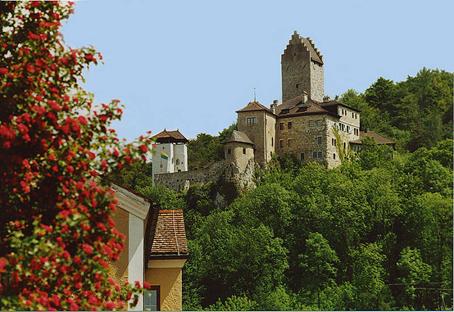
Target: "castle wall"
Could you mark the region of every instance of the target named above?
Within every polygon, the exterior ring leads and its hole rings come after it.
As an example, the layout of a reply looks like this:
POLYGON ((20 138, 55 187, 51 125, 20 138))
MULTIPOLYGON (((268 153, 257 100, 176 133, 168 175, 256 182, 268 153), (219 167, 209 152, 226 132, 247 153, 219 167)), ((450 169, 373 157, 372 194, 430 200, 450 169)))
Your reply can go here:
POLYGON ((174 144, 174 157, 173 161, 175 170, 174 169, 175 172, 182 171, 187 171, 188 169, 188 159, 187 146, 188 145, 184 144, 179 143, 181 144, 174 144))
POLYGON ((310 98, 315 100, 321 102, 323 101, 324 93, 324 71, 323 66, 317 63, 313 62, 311 62, 310 83, 311 83, 310 92, 309 91, 310 98))
POLYGON ((265 145, 264 154, 264 158, 265 162, 269 162, 272 158, 275 153, 276 137, 276 117, 273 115, 269 114, 265 114, 265 128, 264 147, 265 145))
POLYGON ((169 172, 174 172, 174 166, 172 161, 174 158, 174 152, 173 143, 158 143, 156 148, 156 152, 153 156, 152 161, 153 165, 152 168, 152 175, 169 172), (168 154, 168 159, 161 158, 161 152, 168 154))
POLYGON ((327 153, 327 132, 328 128, 326 115, 308 115, 304 116, 299 116, 280 118, 278 119, 276 127, 277 131, 277 152, 279 156, 283 156, 287 154, 293 155, 298 159, 304 162, 314 161, 321 162, 325 162, 327 153), (291 128, 289 129, 289 122, 291 122, 291 128), (283 125, 283 129, 281 131, 281 122, 283 125))
POLYGON ((338 122, 337 118, 331 116, 327 116, 326 120, 327 126, 326 132, 327 140, 327 148, 326 155, 327 164, 328 168, 333 168, 339 166, 341 163, 341 156, 339 152, 344 152, 339 150, 339 148, 343 148, 343 143, 346 139, 342 133, 338 131, 338 135, 335 134, 338 122), (339 136, 342 142, 338 142, 339 136))
POLYGON ((234 163, 239 169, 239 170, 244 171, 247 165, 250 160, 254 160, 254 150, 252 146, 253 145, 237 142, 229 142, 231 143, 226 143, 224 149, 226 162, 230 163, 234 163))
POLYGON ((302 44, 295 45, 288 45, 281 58, 282 91, 282 101, 284 102, 302 94, 304 90, 309 94, 311 94, 311 70, 310 66, 311 62, 310 58, 310 54, 302 44))
POLYGON ((218 162, 207 168, 189 171, 176 172, 172 173, 168 173, 156 174, 154 177, 154 182, 157 186, 159 184, 178 191, 189 187, 189 185, 194 184, 213 182, 216 182, 222 173, 225 166, 225 162, 218 162))
POLYGON ((273 152, 271 145, 274 145, 274 132, 275 123, 274 116, 264 111, 247 111, 238 113, 237 125, 238 131, 244 132, 254 144, 255 152, 255 161, 258 163, 263 164, 271 159, 270 152, 273 152), (256 124, 247 124, 247 118, 256 117, 256 124))

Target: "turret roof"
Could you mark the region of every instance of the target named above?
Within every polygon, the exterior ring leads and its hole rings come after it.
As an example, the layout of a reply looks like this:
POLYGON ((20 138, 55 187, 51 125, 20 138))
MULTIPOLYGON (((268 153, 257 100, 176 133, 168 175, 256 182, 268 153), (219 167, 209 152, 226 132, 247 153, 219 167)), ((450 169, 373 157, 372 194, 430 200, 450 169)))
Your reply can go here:
POLYGON ((185 143, 189 141, 180 133, 178 129, 174 131, 169 131, 165 129, 164 130, 152 137, 159 143, 179 142, 181 142, 185 143))
POLYGON ((235 112, 239 112, 256 111, 264 111, 268 112, 272 114, 272 111, 268 108, 257 101, 254 100, 254 101, 249 102, 245 107, 235 112))
POLYGON ((254 144, 248 137, 245 133, 240 131, 234 130, 229 138, 223 143, 228 143, 235 142, 249 144, 254 145, 254 144))

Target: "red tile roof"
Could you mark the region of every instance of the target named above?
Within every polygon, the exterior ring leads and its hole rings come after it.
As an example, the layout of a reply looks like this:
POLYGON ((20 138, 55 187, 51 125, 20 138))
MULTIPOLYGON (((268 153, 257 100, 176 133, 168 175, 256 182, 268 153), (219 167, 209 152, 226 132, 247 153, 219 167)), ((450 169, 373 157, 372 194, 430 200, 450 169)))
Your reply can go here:
POLYGON ((303 104, 303 95, 300 95, 292 99, 286 101, 280 105, 276 106, 276 114, 280 117, 293 116, 306 115, 325 114, 332 115, 337 117, 338 114, 326 109, 322 107, 320 103, 316 101, 311 99, 307 99, 307 101, 303 104))
POLYGON ((188 142, 188 140, 178 131, 180 130, 170 131, 169 131, 165 129, 164 130, 152 137, 158 142, 160 143, 177 142, 188 142))
POLYGON ((157 220, 152 221, 152 227, 151 231, 153 238, 151 245, 150 256, 154 258, 158 257, 173 256, 188 256, 188 249, 184 223, 183 210, 179 209, 174 210, 161 210, 156 214, 157 220))
POLYGON ((362 144, 362 140, 365 138, 371 138, 378 144, 380 144, 393 145, 397 143, 391 139, 385 137, 373 131, 367 130, 369 131, 360 131, 360 138, 361 139, 350 142, 353 144, 362 144))

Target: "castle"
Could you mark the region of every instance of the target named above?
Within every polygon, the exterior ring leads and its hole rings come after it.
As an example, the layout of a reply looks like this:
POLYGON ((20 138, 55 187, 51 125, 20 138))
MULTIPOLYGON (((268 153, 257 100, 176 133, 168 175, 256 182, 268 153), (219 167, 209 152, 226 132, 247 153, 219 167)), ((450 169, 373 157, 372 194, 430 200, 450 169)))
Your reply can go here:
MULTIPOLYGON (((356 151, 360 149, 363 137, 372 137, 377 143, 382 144, 394 145, 394 142, 371 131, 360 131, 360 111, 328 97, 324 93, 324 67, 323 57, 311 39, 302 37, 295 31, 281 57, 282 91, 282 103, 276 100, 267 107, 254 100, 241 109, 237 110, 237 128, 226 142, 224 148, 226 162, 236 167, 239 172, 245 171, 252 161, 261 165, 265 165, 275 156, 290 155, 304 163, 312 161, 319 162, 329 168, 333 168, 341 164, 342 158, 351 151, 356 151)), ((177 163, 183 161, 187 169, 187 151, 178 155, 185 155, 174 158, 171 165, 166 159, 167 172, 159 159, 159 168, 153 168, 153 173, 168 173, 177 172, 172 167, 179 168, 177 163)), ((172 143, 178 151, 178 145, 183 142, 181 138, 172 138, 168 131, 164 131, 156 136, 158 148, 171 149, 162 145, 172 143)))

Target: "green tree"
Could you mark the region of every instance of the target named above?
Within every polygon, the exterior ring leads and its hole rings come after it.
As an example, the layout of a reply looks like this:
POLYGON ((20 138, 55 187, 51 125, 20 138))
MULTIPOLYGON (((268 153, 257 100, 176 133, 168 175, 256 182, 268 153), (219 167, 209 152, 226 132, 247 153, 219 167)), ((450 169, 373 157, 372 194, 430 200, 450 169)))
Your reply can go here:
POLYGON ((368 244, 363 244, 357 249, 353 250, 352 254, 353 264, 353 268, 352 285, 357 289, 356 296, 357 309, 369 309, 374 310, 389 309, 389 299, 387 294, 388 290, 385 282, 386 272, 383 265, 385 260, 382 249, 377 243, 370 243, 368 244))
POLYGON ((408 247, 406 247, 401 252, 399 261, 397 262, 397 266, 400 271, 401 276, 399 280, 404 286, 404 291, 408 301, 404 303, 410 306, 412 306, 416 308, 415 301, 417 295, 416 286, 422 286, 430 280, 431 271, 431 267, 427 264, 423 262, 419 250, 408 247))
POLYGON ((370 106, 377 108, 383 113, 384 112, 391 115, 395 112, 394 106, 397 101, 396 96, 396 87, 393 81, 381 77, 367 89, 364 94, 366 100, 370 106))
POLYGON ((336 277, 337 270, 336 266, 339 260, 334 250, 332 250, 327 240, 319 233, 310 233, 306 241, 306 251, 300 255, 300 265, 303 269, 303 279, 307 282, 309 287, 315 290, 317 295, 317 305, 319 310, 321 308, 320 295, 321 290, 328 285, 333 282, 336 277))
MULTIPOLYGON (((196 231, 194 243, 197 244, 197 249, 202 251, 195 263, 202 263, 195 276, 187 277, 197 279, 207 290, 200 295, 204 298, 204 304, 211 304, 216 302, 218 298, 223 299, 235 295, 250 295, 269 291, 283 282, 284 273, 288 266, 286 258, 287 251, 282 245, 282 239, 274 238, 270 229, 264 225, 248 226, 233 223, 234 214, 231 210, 211 213, 199 226, 196 231)), ((188 266, 192 265, 189 261, 188 266)))

